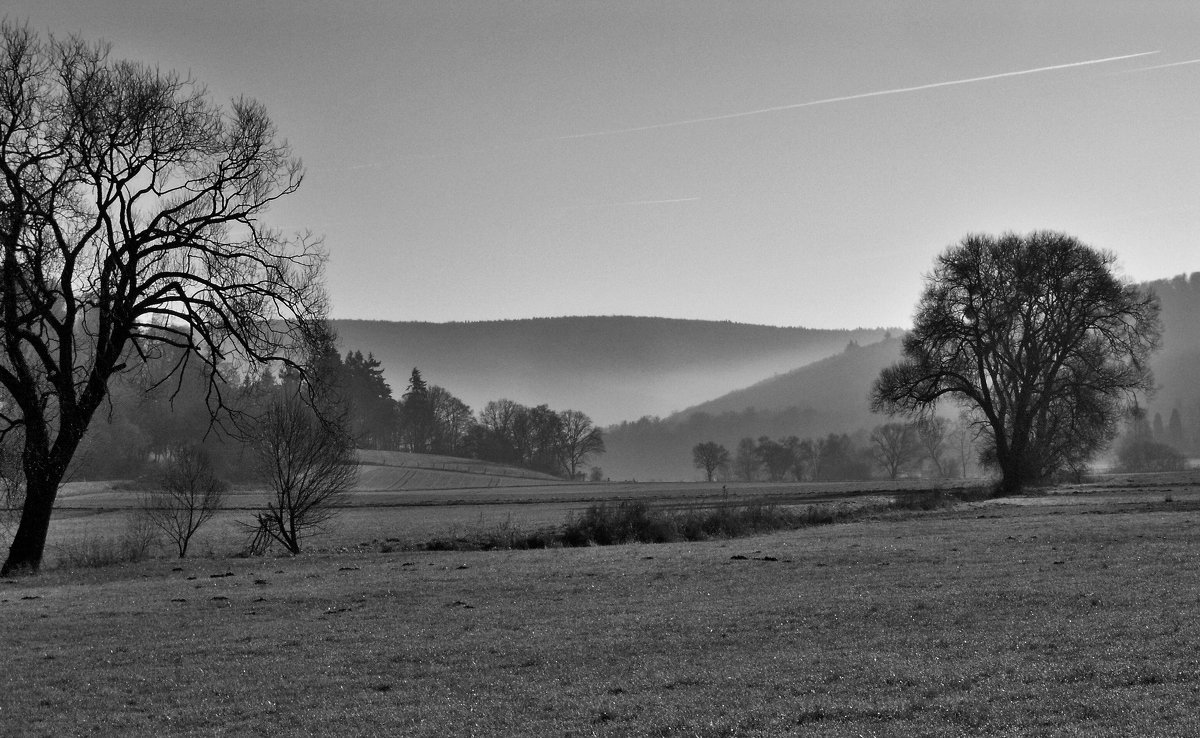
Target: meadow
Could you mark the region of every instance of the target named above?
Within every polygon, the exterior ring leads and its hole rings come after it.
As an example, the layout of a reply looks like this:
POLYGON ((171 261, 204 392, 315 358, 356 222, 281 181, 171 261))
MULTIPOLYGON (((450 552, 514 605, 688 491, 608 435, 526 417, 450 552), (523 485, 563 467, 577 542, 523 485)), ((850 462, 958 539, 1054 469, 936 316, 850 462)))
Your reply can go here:
MULTIPOLYGON (((738 539, 520 551, 417 551, 385 546, 385 521, 428 513, 445 523, 471 525, 474 505, 422 504, 350 508, 338 531, 300 557, 232 558, 222 553, 181 561, 164 558, 94 569, 54 569, 36 578, 0 581, 0 660, 0 735, 400 735, 427 736, 556 735, 581 736, 1195 735, 1200 732, 1200 593, 1195 566, 1200 530, 1200 480, 1194 474, 1117 478, 924 512, 878 510, 850 522, 738 539), (378 532, 357 529, 374 516, 378 532)), ((565 488, 512 491, 492 500, 498 512, 523 525, 583 504, 565 488)), ((824 489, 767 485, 753 491, 793 504, 841 504, 897 494, 880 486, 824 489)), ((721 495, 720 484, 651 487, 657 504, 684 504, 721 495)), ((117 514, 79 511, 80 519, 117 514)))
MULTIPOLYGON (((344 508, 324 532, 306 541, 306 548, 325 552, 384 545, 388 548, 413 548, 435 539, 455 538, 468 532, 500 527, 533 530, 558 526, 592 505, 639 501, 661 508, 682 509, 754 502, 791 506, 809 505, 850 506, 888 501, 896 493, 930 488, 930 481, 806 483, 685 482, 663 483, 614 482, 598 483, 565 483, 560 480, 469 474, 459 471, 399 468, 388 470, 366 467, 358 486, 344 501, 344 508), (451 486, 452 481, 465 481, 475 486, 451 486)), ((136 523, 140 492, 137 484, 121 481, 67 483, 60 492, 46 552, 47 566, 58 566, 79 546, 101 547, 121 540, 136 523)), ((234 487, 226 497, 224 509, 193 538, 196 554, 221 557, 239 553, 252 535, 246 528, 266 494, 255 487, 234 487)), ((938 484, 943 488, 962 487, 964 482, 948 481, 938 484)), ((979 486, 980 479, 965 484, 979 486)))

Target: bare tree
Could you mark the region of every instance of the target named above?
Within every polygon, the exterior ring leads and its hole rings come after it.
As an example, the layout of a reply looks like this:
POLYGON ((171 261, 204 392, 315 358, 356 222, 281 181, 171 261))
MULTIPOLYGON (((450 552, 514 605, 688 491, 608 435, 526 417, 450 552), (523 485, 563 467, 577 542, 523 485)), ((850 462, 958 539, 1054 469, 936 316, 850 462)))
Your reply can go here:
POLYGON ((255 426, 253 444, 262 478, 267 485, 269 498, 265 509, 256 514, 256 531, 283 545, 292 554, 299 554, 302 537, 320 528, 336 514, 342 501, 357 479, 357 470, 352 440, 342 416, 335 411, 318 412, 313 405, 300 397, 294 389, 285 386, 276 390, 255 426))
POLYGON ((876 427, 871 433, 872 455, 888 475, 889 479, 895 480, 901 470, 916 459, 919 447, 916 433, 912 425, 899 423, 889 423, 876 427))
POLYGON ((733 473, 736 478, 743 481, 754 481, 758 479, 759 470, 761 465, 754 439, 747 437, 739 441, 732 464, 733 473))
POLYGON ((940 255, 917 307, 914 328, 904 339, 904 360, 883 372, 874 385, 872 404, 874 410, 916 416, 929 412, 943 396, 957 401, 971 412, 973 421, 987 432, 984 458, 1001 469, 1000 493, 1013 493, 1027 483, 1048 478, 1060 471, 1078 471, 1089 457, 1115 437, 1117 426, 1131 400, 1154 387, 1147 360, 1158 344, 1161 330, 1157 297, 1119 279, 1113 272, 1114 255, 1095 250, 1064 233, 1036 232, 1026 235, 970 235, 940 255))
POLYGON ((915 425, 917 439, 925 454, 932 464, 939 478, 947 477, 947 466, 944 457, 948 443, 949 423, 946 419, 935 415, 920 418, 915 425))
POLYGON ((560 422, 558 444, 562 466, 569 479, 573 480, 582 473, 578 470, 590 455, 604 453, 605 447, 601 430, 595 427, 590 417, 581 411, 567 410, 559 413, 560 422))
MULTIPOLYGON (((201 363, 213 379, 234 367, 274 360, 288 361, 287 333, 322 300, 319 276, 325 258, 320 243, 308 236, 285 237, 262 222, 270 205, 299 187, 303 170, 259 103, 240 98, 224 109, 195 80, 132 62, 112 59, 109 44, 39 36, 28 28, 5 21, 0 27, 0 382, 12 402, 0 409, 0 434, 22 430, 25 495, 21 518, 0 575, 39 568, 58 486, 114 376, 133 368, 164 345, 183 349, 166 376, 177 375, 190 361, 201 363)), ((221 406, 221 382, 209 383, 210 408, 221 406)))
POLYGON ((781 481, 790 473, 794 473, 797 460, 798 439, 794 437, 785 438, 778 441, 771 439, 767 436, 761 436, 757 441, 756 453, 762 467, 767 473, 768 480, 774 482, 781 481))
POLYGON ((185 558, 191 537, 220 510, 229 484, 215 476, 208 454, 198 446, 183 446, 172 450, 160 488, 149 491, 143 498, 143 509, 152 523, 176 544, 179 558, 185 558))
POLYGON ((722 445, 712 441, 700 443, 693 447, 693 463, 695 467, 704 470, 707 482, 712 482, 715 474, 718 470, 728 468, 730 461, 729 451, 722 445))
POLYGON ((474 423, 474 418, 471 408, 444 388, 435 385, 429 388, 429 400, 433 410, 433 440, 432 451, 439 454, 462 455, 465 449, 470 430, 474 423))

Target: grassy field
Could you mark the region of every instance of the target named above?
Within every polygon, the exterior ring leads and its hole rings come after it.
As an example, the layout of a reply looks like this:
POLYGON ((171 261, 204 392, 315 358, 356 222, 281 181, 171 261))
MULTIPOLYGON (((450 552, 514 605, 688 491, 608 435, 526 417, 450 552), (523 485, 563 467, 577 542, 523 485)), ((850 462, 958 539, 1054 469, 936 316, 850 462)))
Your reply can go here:
POLYGON ((861 521, 743 539, 696 543, 491 552, 381 552, 374 546, 290 558, 162 560, 0 582, 0 661, 0 735, 250 735, 581 736, 1200 735, 1200 586, 1196 565, 1200 535, 1200 487, 1193 477, 1142 477, 1067 488, 1023 498, 973 503, 930 513, 883 513, 861 521))
MULTIPOLYGON (((440 485, 402 489, 361 486, 348 495, 345 508, 325 534, 308 540, 305 547, 320 551, 336 551, 373 542, 408 548, 431 539, 457 535, 466 530, 503 526, 533 529, 558 525, 593 504, 636 500, 663 507, 679 508, 760 500, 783 505, 848 504, 886 500, 896 493, 929 487, 929 481, 871 482, 806 484, 786 483, 550 483, 538 478, 522 485, 510 479, 503 484, 449 488, 440 485)), ((139 491, 126 482, 81 482, 64 485, 59 495, 49 537, 46 564, 53 566, 63 559, 64 550, 82 541, 100 543, 123 537, 139 504, 139 491)), ((195 535, 193 555, 228 556, 243 550, 250 536, 243 524, 253 520, 253 510, 262 504, 265 493, 255 488, 236 488, 227 495, 225 510, 195 535)))

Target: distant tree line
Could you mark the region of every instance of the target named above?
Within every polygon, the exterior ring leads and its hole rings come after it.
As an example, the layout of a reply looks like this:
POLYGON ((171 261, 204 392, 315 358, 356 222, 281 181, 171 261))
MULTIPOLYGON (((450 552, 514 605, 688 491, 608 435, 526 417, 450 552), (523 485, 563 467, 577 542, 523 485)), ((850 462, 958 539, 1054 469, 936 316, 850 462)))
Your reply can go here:
POLYGON ((1160 415, 1156 413, 1153 424, 1147 418, 1147 412, 1136 406, 1130 413, 1124 432, 1117 445, 1113 466, 1114 471, 1131 472, 1181 471, 1187 468, 1187 460, 1182 450, 1186 445, 1186 439, 1182 424, 1181 415, 1177 410, 1172 413, 1170 424, 1164 428, 1160 415))
MULTIPOLYGON (((322 376, 329 402, 341 412, 352 447, 456 456, 514 465, 571 479, 583 477, 589 460, 604 452, 603 434, 586 414, 577 410, 556 411, 543 404, 531 408, 505 398, 489 402, 478 414, 444 387, 428 384, 418 368, 412 370, 404 393, 397 399, 384 375, 384 366, 372 355, 353 350, 341 356, 329 341, 312 360, 315 372, 322 376)), ((234 481, 255 478, 256 455, 227 427, 210 425, 209 401, 211 392, 224 393, 227 405, 268 393, 282 379, 269 373, 241 379, 239 385, 213 384, 209 376, 186 371, 169 384, 152 386, 143 378, 162 375, 149 367, 113 384, 106 420, 91 427, 71 473, 75 479, 98 479, 133 476, 147 472, 181 446, 202 449, 217 476, 234 481)), ((147 362, 170 362, 179 359, 169 351, 147 362)))
POLYGON ((380 362, 371 355, 352 350, 339 362, 337 355, 328 358, 341 380, 335 383, 345 397, 356 447, 447 455, 515 465, 571 479, 579 478, 588 459, 605 451, 602 431, 596 427, 589 416, 578 410, 555 411, 545 404, 529 407, 505 398, 488 402, 478 414, 444 387, 428 384, 418 368, 412 369, 406 389, 399 400, 394 399, 380 362))
POLYGON ((870 432, 830 433, 823 437, 801 439, 794 435, 775 439, 766 436, 742 438, 732 452, 715 441, 700 442, 693 447, 693 465, 704 473, 707 480, 827 482, 868 480, 878 478, 896 479, 904 475, 932 478, 952 478, 960 476, 974 454, 975 437, 968 426, 939 417, 912 423, 888 423, 877 426, 870 432))

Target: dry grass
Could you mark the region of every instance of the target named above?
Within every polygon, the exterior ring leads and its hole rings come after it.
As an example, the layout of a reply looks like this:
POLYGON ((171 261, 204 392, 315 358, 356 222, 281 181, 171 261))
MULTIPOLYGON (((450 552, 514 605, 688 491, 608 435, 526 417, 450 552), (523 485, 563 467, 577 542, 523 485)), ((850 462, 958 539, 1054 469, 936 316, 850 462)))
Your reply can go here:
MULTIPOLYGON (((559 525, 595 504, 637 501, 671 509, 681 509, 753 502, 782 505, 807 505, 816 503, 867 504, 888 501, 893 494, 922 489, 920 481, 829 483, 813 484, 781 483, 571 483, 474 487, 463 489, 357 489, 349 496, 349 506, 333 522, 326 534, 306 542, 306 549, 333 551, 370 545, 412 549, 430 541, 475 535, 477 531, 506 526, 528 533, 559 525)), ((118 545, 138 504, 141 486, 130 482, 81 482, 64 485, 57 502, 45 562, 52 567, 69 561, 82 540, 92 542, 98 547, 118 545)), ((238 523, 252 520, 252 510, 263 502, 264 492, 250 487, 234 487, 225 498, 226 508, 196 534, 188 556, 223 557, 241 551, 247 543, 247 531, 238 523)))
POLYGON ((1200 587, 1195 568, 1200 489, 1185 483, 1133 498, 1118 488, 986 503, 729 541, 534 551, 349 553, 243 560, 158 561, 0 584, 0 616, 7 625, 0 643, 0 735, 518 735, 811 736, 892 735, 1194 735, 1200 733, 1200 587))

